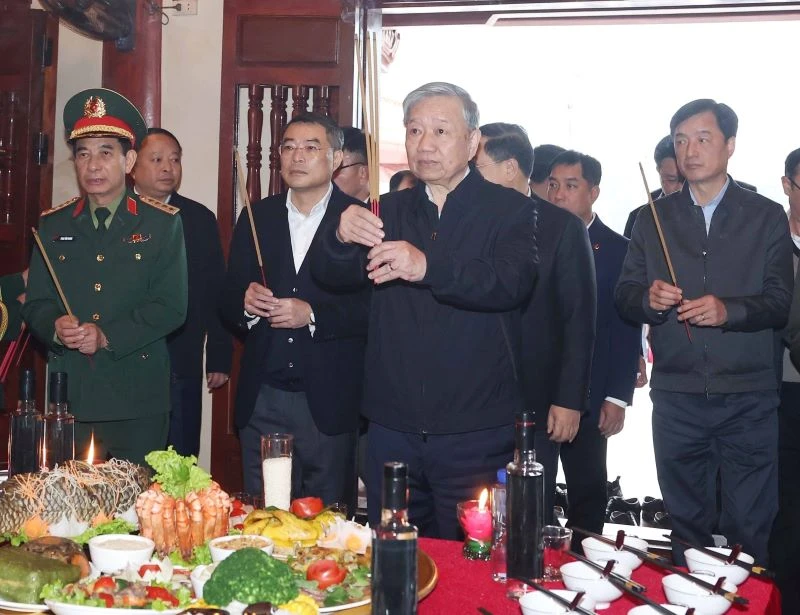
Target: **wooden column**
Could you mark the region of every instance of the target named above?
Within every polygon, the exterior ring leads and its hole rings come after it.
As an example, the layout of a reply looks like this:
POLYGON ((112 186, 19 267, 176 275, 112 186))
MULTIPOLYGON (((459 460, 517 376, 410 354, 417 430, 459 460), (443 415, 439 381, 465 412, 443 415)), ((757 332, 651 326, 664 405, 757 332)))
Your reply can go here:
MULTIPOLYGON (((160 126, 161 98, 162 27, 160 10, 152 14, 145 8, 147 3, 137 2, 135 21, 135 45, 133 50, 124 52, 117 50, 113 41, 103 43, 102 86, 115 90, 132 101, 141 112, 148 127, 160 126)), ((161 6, 161 0, 156 0, 157 5, 161 6)))

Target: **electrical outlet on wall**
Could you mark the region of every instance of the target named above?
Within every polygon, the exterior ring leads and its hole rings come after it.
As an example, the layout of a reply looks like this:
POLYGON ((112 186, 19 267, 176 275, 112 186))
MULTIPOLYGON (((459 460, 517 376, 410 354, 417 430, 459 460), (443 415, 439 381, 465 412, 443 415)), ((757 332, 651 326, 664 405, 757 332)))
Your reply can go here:
POLYGON ((177 0, 171 8, 174 10, 169 14, 177 17, 182 16, 196 16, 198 9, 197 5, 199 0, 177 0))

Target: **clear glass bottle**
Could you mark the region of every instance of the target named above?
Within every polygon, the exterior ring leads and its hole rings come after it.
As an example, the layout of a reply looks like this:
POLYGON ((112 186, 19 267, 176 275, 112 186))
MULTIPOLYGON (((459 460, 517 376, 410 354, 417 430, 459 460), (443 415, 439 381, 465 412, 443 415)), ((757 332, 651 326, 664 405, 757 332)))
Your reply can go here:
POLYGON ((490 559, 491 565, 491 573, 494 581, 506 583, 506 548, 507 544, 506 511, 506 469, 502 468, 497 471, 497 481, 492 489, 492 518, 493 536, 490 559))
POLYGON ((43 470, 49 470, 68 461, 73 460, 75 455, 74 440, 74 416, 69 413, 67 374, 63 372, 50 373, 49 404, 43 420, 44 426, 41 465, 43 470))
POLYGON ((39 459, 42 437, 42 416, 37 408, 35 398, 35 372, 30 369, 24 369, 20 375, 19 399, 16 409, 10 413, 9 422, 9 439, 8 443, 9 477, 22 473, 37 472, 40 468, 39 459))
POLYGON ((506 519, 507 535, 507 593, 509 597, 517 598, 526 591, 524 585, 519 579, 541 579, 543 575, 543 555, 542 538, 544 491, 544 481, 543 466, 535 460, 534 437, 535 427, 533 412, 525 412, 517 416, 515 433, 516 445, 513 461, 507 465, 507 515, 506 519))
POLYGON ((408 468, 405 463, 389 462, 384 465, 381 523, 372 531, 372 556, 371 611, 372 615, 414 615, 417 611, 417 528, 408 522, 408 468))

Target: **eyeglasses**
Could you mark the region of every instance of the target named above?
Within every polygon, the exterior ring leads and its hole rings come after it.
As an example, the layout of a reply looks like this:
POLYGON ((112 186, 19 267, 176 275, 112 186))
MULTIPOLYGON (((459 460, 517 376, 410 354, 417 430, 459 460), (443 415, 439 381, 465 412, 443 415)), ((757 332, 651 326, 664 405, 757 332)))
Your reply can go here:
POLYGON ((332 148, 323 148, 317 144, 297 145, 289 143, 290 144, 281 144, 279 147, 279 154, 282 156, 291 156, 298 151, 310 158, 313 158, 319 156, 321 152, 332 148))
POLYGON ((334 175, 338 174, 339 173, 345 169, 355 166, 364 165, 368 164, 367 163, 362 161, 363 162, 356 162, 345 165, 343 165, 339 167, 334 171, 334 175))
POLYGON ((800 190, 800 185, 799 185, 794 181, 792 177, 787 176, 787 178, 792 186, 796 189, 800 190))

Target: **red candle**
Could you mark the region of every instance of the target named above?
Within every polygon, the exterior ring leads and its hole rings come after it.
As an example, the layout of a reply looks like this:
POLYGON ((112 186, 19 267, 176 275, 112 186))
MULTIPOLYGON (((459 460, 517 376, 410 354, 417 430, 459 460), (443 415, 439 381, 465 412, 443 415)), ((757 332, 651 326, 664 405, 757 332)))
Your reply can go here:
POLYGON ((484 488, 476 505, 464 509, 464 514, 463 525, 468 537, 485 542, 491 541, 492 531, 492 517, 490 509, 486 504, 488 497, 488 490, 484 488))

